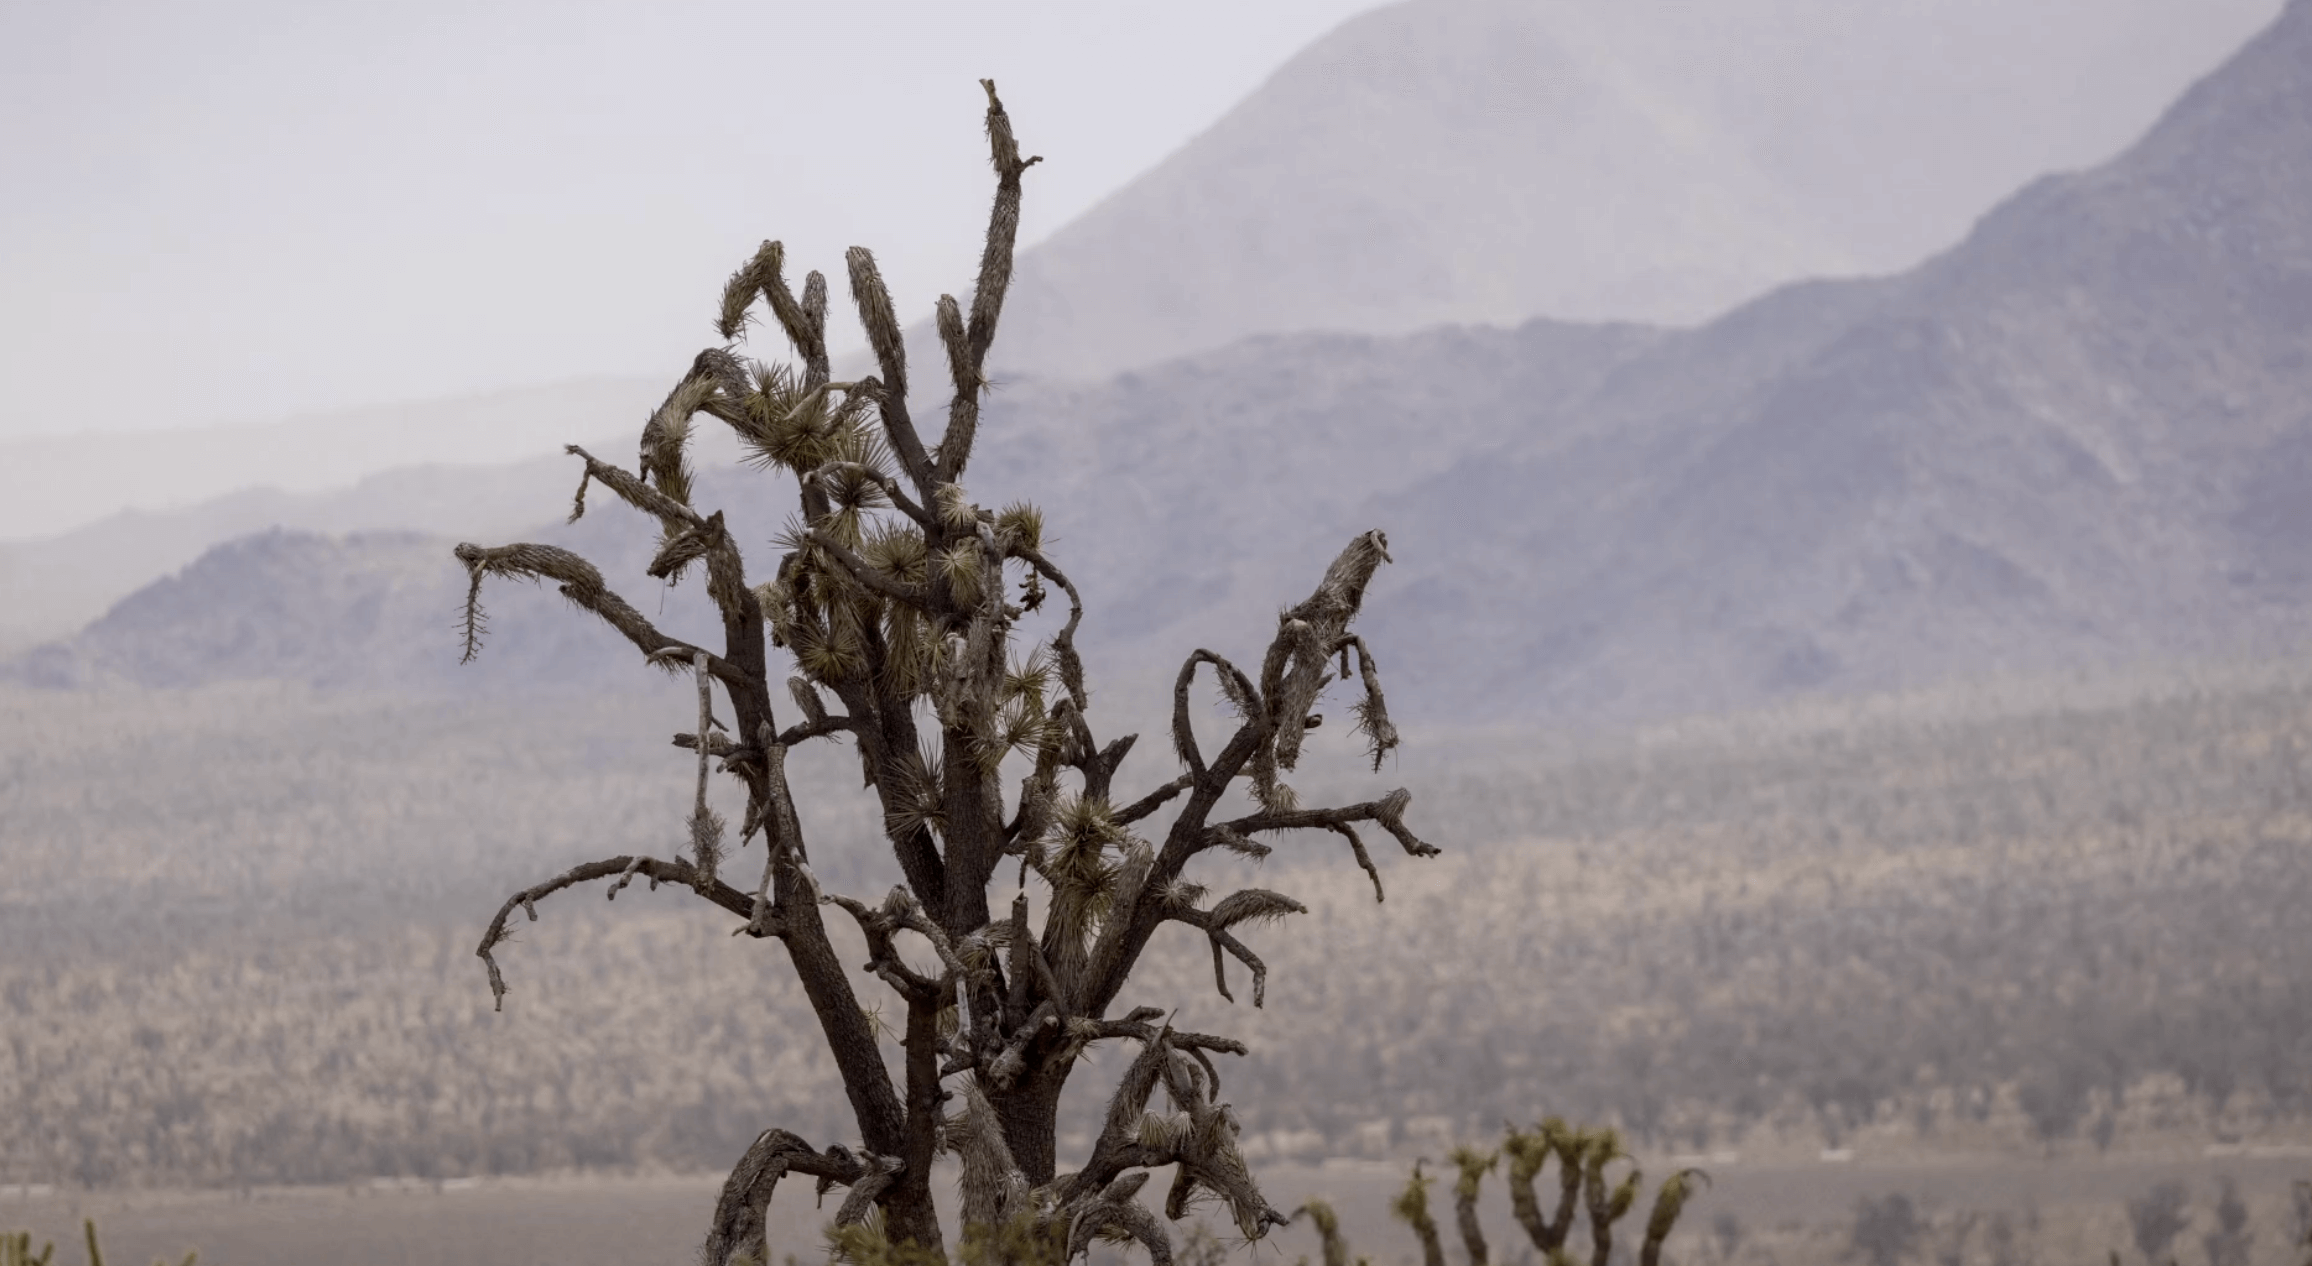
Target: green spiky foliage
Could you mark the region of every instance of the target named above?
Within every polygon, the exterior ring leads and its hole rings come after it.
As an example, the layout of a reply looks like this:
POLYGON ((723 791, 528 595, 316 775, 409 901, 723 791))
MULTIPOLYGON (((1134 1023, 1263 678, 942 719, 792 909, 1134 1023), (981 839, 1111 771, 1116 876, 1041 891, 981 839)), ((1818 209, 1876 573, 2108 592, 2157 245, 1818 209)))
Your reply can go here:
POLYGON ((11 1234, 0 1234, 0 1266, 51 1266, 55 1249, 53 1242, 45 1243, 36 1254, 31 1247, 31 1235, 28 1231, 11 1234))
POLYGON ((800 979, 859 1131, 817 1147, 781 1129, 765 1130, 732 1168, 701 1256, 711 1266, 767 1255, 764 1206, 790 1173, 846 1193, 833 1220, 844 1255, 946 1256, 930 1182, 936 1155, 959 1155, 966 1225, 1026 1225, 1071 1258, 1098 1237, 1131 1239, 1168 1261, 1170 1238, 1136 1194, 1154 1171, 1171 1170, 1162 1213, 1175 1221, 1214 1201, 1247 1240, 1284 1221, 1249 1177, 1214 1056, 1245 1054, 1234 1039, 1172 1029, 1163 1008, 1120 1001, 1151 938, 1165 924, 1185 925, 1207 941, 1223 998, 1233 969, 1250 974, 1252 1005, 1265 1001, 1266 966, 1244 939, 1251 930, 1306 911, 1289 896, 1252 887, 1229 892, 1189 869, 1268 854, 1274 837, 1310 831, 1337 835, 1382 892, 1363 832, 1383 830, 1413 857, 1436 852, 1406 827, 1403 789, 1355 805, 1307 807, 1287 782, 1327 691, 1347 693, 1375 764, 1397 744, 1372 651, 1351 628, 1388 549, 1377 530, 1351 539, 1307 598, 1283 612, 1250 673, 1208 648, 1188 655, 1174 683, 1171 747, 1178 764, 1127 795, 1118 778, 1135 736, 1097 740, 1077 634, 1086 615, 1078 588, 1049 553, 1042 513, 1024 501, 986 509, 965 488, 988 380, 984 369, 1011 276, 1025 158, 992 83, 984 84, 996 195, 971 303, 942 296, 933 313, 952 397, 935 443, 912 417, 906 340, 872 253, 848 250, 844 272, 878 372, 835 381, 826 345, 828 282, 815 271, 794 291, 783 246, 766 242, 725 283, 713 321, 723 343, 700 352, 644 424, 633 470, 572 447, 583 469, 571 516, 600 488, 643 515, 657 536, 648 576, 671 585, 696 574, 723 627, 719 650, 667 636, 578 554, 545 544, 456 547, 469 579, 465 652, 478 654, 485 627, 479 594, 491 577, 544 580, 633 643, 648 664, 695 685, 697 726, 675 740, 695 766, 684 852, 590 861, 506 899, 477 948, 500 1006, 507 987, 497 956, 512 920, 559 891, 596 880, 685 888, 735 922, 735 933, 778 944, 800 979), (813 871, 786 759, 796 745, 828 740, 852 746, 900 881, 881 899, 829 891, 813 871), (750 466, 795 486, 794 516, 753 568, 720 512, 705 507, 687 454, 698 425, 728 425, 750 466), (1061 1090, 1088 1047, 1103 1041, 1136 1045, 1089 1155, 1063 1172, 1055 1152, 1061 1090), (862 998, 823 921, 832 907, 863 934, 877 999, 862 998), (1207 752, 1189 722, 1200 677, 1237 713, 1222 746, 1207 752), (778 362, 746 355, 745 334, 762 321, 793 355, 778 362), (732 821, 712 804, 717 776, 736 783, 746 806, 732 821), (904 1052, 891 1070, 879 1042, 889 1032, 904 1052))
MULTIPOLYGON (((1320 1236, 1323 1266, 1351 1266, 1352 1259, 1349 1247, 1341 1230, 1337 1213, 1328 1202, 1318 1199, 1309 1199, 1292 1216, 1296 1222, 1305 1214, 1320 1236)), ((1354 1266, 1368 1266, 1367 1259, 1357 1256, 1354 1266)))
MULTIPOLYGON (((1578 1215, 1586 1216, 1591 1232, 1591 1266, 1608 1266, 1613 1254, 1614 1228, 1634 1210, 1643 1191, 1642 1174, 1629 1159, 1615 1130, 1572 1127, 1559 1118, 1549 1117, 1525 1131, 1510 1125, 1498 1151, 1458 1146, 1449 1156, 1457 1172, 1454 1190, 1457 1222, 1472 1266, 1480 1266, 1490 1259, 1476 1213, 1485 1180, 1506 1159, 1513 1214, 1544 1261, 1554 1266, 1570 1266, 1575 1259, 1567 1244, 1578 1215), (1558 1165, 1558 1199, 1553 1212, 1545 1216, 1534 1186, 1552 1160, 1558 1165)), ((1708 1175, 1689 1167, 1671 1174, 1657 1189, 1640 1244, 1640 1266, 1659 1266, 1662 1248, 1699 1185, 1707 1187, 1708 1175)), ((1406 1185, 1391 1204, 1391 1214, 1414 1230, 1426 1266, 1442 1266, 1445 1260, 1439 1228, 1429 1209, 1429 1188, 1434 1182, 1417 1160, 1406 1185)), ((1349 1251, 1327 1206, 1313 1200, 1304 1206, 1323 1237, 1326 1266, 1345 1266, 1349 1251)))
POLYGON ((1391 1203, 1391 1215, 1410 1226, 1423 1252, 1424 1266, 1444 1266, 1445 1260, 1439 1229, 1429 1209, 1429 1189, 1436 1179, 1423 1173, 1423 1161, 1416 1161, 1406 1185, 1391 1203))
MULTIPOLYGON (((56 1245, 52 1242, 44 1243, 37 1253, 32 1250, 30 1232, 0 1233, 0 1266, 54 1266, 56 1245)), ((105 1261, 94 1219, 84 1219, 83 1228, 86 1259, 89 1266, 104 1266, 105 1261)), ((198 1251, 188 1251, 175 1266, 197 1266, 198 1251)), ((172 1266, 165 1258, 156 1260, 153 1266, 172 1266)))
POLYGON ((1489 1251, 1477 1214, 1477 1203, 1485 1176, 1493 1171, 1500 1159, 1499 1151, 1478 1149, 1462 1146, 1454 1149, 1449 1158, 1458 1171, 1454 1191, 1457 1226, 1472 1266, 1487 1266, 1489 1251))

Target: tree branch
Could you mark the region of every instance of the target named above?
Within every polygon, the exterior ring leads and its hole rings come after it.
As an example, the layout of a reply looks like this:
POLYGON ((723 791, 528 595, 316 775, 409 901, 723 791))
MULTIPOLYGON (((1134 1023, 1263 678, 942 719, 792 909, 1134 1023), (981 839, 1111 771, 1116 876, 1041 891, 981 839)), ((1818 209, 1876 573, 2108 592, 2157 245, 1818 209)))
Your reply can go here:
MULTIPOLYGON (((605 620, 660 667, 677 672, 703 649, 662 633, 624 599, 606 587, 598 569, 578 555, 557 547, 523 543, 492 548, 461 542, 452 553, 467 567, 470 582, 464 621, 466 646, 463 662, 470 662, 478 655, 488 622, 478 602, 483 577, 493 575, 533 580, 548 579, 560 582, 559 590, 569 601, 605 620)), ((708 671, 727 683, 745 684, 745 675, 726 660, 709 654, 708 671)))
POLYGON ((1235 706, 1246 725, 1258 725, 1265 713, 1258 695, 1245 675, 1225 658, 1207 649, 1199 648, 1185 660, 1176 678, 1173 713, 1173 737, 1176 754, 1191 773, 1194 781, 1202 781, 1206 775, 1206 767, 1194 734, 1190 712, 1191 692, 1198 665, 1212 664, 1224 696, 1235 706))
POLYGON ((1380 877, 1352 824, 1367 821, 1379 824, 1393 836, 1411 857, 1435 856, 1442 850, 1417 838, 1403 822, 1403 812, 1410 802, 1410 793, 1401 787, 1382 799, 1338 808, 1260 812, 1211 827, 1196 851, 1225 842, 1217 836, 1223 832, 1239 836, 1276 830, 1329 829, 1347 838, 1361 867, 1373 878, 1377 901, 1383 898, 1380 877))
MULTIPOLYGON (((732 913, 751 920, 754 913, 751 897, 730 885, 705 875, 683 860, 664 861, 644 856, 625 855, 580 865, 556 877, 515 893, 502 904, 484 933, 476 952, 486 965, 496 1010, 501 1010, 507 989, 493 951, 510 937, 506 924, 517 906, 525 911, 533 923, 537 918, 535 903, 557 892, 591 880, 618 877, 608 895, 612 899, 637 874, 649 879, 654 888, 662 882, 691 888, 701 896, 732 913)), ((781 936, 784 929, 774 924, 754 933, 759 936, 781 936)))
POLYGON ((1183 774, 1112 814, 1117 825, 1128 825, 1147 817, 1193 785, 1196 779, 1194 774, 1183 774))
POLYGON ((847 1149, 837 1144, 820 1153, 799 1137, 785 1130, 771 1129, 758 1136, 726 1179, 700 1259, 704 1266, 731 1266, 734 1259, 750 1256, 761 1263, 770 1261, 767 1237, 767 1210, 778 1182, 791 1171, 818 1178, 823 1182, 849 1186, 860 1181, 868 1169, 847 1149))

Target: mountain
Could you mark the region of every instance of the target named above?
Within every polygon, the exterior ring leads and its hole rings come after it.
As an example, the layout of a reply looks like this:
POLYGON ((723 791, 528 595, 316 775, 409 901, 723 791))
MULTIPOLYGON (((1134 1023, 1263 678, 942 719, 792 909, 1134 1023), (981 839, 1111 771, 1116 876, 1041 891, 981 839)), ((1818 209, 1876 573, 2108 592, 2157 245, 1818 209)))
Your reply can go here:
POLYGON ((217 545, 247 535, 279 528, 322 533, 393 531, 490 535, 530 527, 571 481, 569 459, 542 459, 506 466, 403 468, 372 476, 345 490, 293 494, 274 488, 249 489, 178 510, 158 512, 128 510, 51 539, 0 544, 0 588, 13 598, 0 617, 0 646, 22 646, 67 634, 96 618, 126 595, 183 567, 217 545))
MULTIPOLYGON (((1699 7, 1670 0, 1413 0, 1358 15, 1292 59, 1251 96, 1167 159, 1022 255, 995 364, 1005 374, 1095 378, 1264 333, 1316 330, 1399 333, 1444 323, 1515 324, 1531 318, 1692 324, 1796 278, 1902 270, 1955 241, 1983 208, 2037 173, 2104 160, 2140 131, 2175 93, 2270 19, 2278 0, 1894 0, 1862 7, 1829 0, 1755 0, 1699 7)), ((939 356, 926 327, 917 358, 939 356)))
POLYGON ((166 514, 238 492, 267 489, 294 494, 336 490, 393 468, 431 464, 487 467, 557 452, 565 441, 629 430, 663 397, 667 382, 607 376, 444 399, 405 402, 317 414, 264 423, 188 429, 152 429, 152 419, 132 416, 129 424, 146 428, 0 439, 0 540, 12 545, 64 535, 122 513, 166 514))
MULTIPOLYGON (((1410 355, 1392 371, 1394 428, 1349 419, 1361 392, 1326 393, 1243 350, 1123 378, 1078 400, 1085 424, 1072 486, 1133 488, 1171 512, 1110 565, 1152 579, 1177 575, 1160 617, 1123 635, 1144 654, 1249 627, 1304 589, 1336 542, 1370 525, 1389 529, 1400 565, 1375 588, 1368 630, 1397 656, 1409 709, 1460 717, 1659 713, 1739 705, 1800 690, 1860 690, 1997 670, 2209 654, 2299 641, 2312 587, 2312 236, 2312 3, 2296 0, 2273 26, 2179 101, 2140 142, 2102 168, 2038 181, 1985 217, 1964 243, 1904 276, 1791 286, 1696 330, 1637 337, 1574 374, 1544 374, 1554 393, 1518 386, 1522 369, 1557 356, 1564 329, 1538 324, 1505 336, 1469 334, 1476 361, 1410 355), (1351 506, 1314 490, 1362 450, 1393 486, 1351 506), (1421 387, 1445 397, 1479 380, 1501 385, 1505 399, 1456 423, 1451 404, 1399 404, 1421 387), (1224 381, 1242 395, 1238 426, 1215 425, 1224 381)), ((1377 353, 1343 343, 1350 365, 1377 353)))
MULTIPOLYGON (((1801 693, 1873 690, 1956 678, 2299 647, 2312 602, 2312 199, 2312 0, 2295 0, 2271 27, 2187 94, 2134 147, 2101 168, 2037 181, 1997 208, 1956 248, 1901 276, 1788 286, 1695 330, 1536 322, 1512 330, 1447 328, 1404 337, 1306 334, 1257 339, 1091 384, 1021 382, 992 392, 968 490, 984 505, 1026 496, 1044 505, 1055 557, 1080 581, 1089 610, 1083 638, 1095 672, 1131 698, 1151 698, 1192 646, 1253 656, 1279 607, 1301 598, 1351 533, 1382 526, 1398 560, 1374 585, 1364 626, 1396 686, 1395 710, 1408 721, 1573 722, 1745 706, 1801 693)), ((704 504, 730 503, 755 566, 786 501, 750 471, 710 483, 704 504)), ((565 531, 586 532, 632 576, 648 530, 600 512, 565 531)), ((460 577, 441 559, 449 599, 432 599, 445 626, 460 577)), ((512 646, 484 666, 520 677, 512 646)), ((195 588, 178 623, 199 623, 195 588)))
MULTIPOLYGON (((42 489, 30 506, 17 505, 18 523, 50 501, 86 495, 169 504, 251 477, 281 481, 161 509, 129 508, 50 536, 0 543, 0 654, 68 634, 141 586, 168 575, 219 543, 274 527, 327 534, 403 530, 457 537, 492 537, 529 528, 574 482, 572 461, 560 449, 577 441, 605 454, 622 454, 664 390, 631 379, 600 379, 252 427, 134 435, 105 434, 0 445, 0 470, 12 452, 20 459, 19 478, 42 489), (165 494, 145 487, 157 471, 169 486, 165 494), (363 470, 382 464, 389 468, 357 478, 363 470)), ((701 441, 701 460, 728 459, 736 446, 710 433, 701 441)))
MULTIPOLYGON (((450 552, 458 539, 522 539, 571 548, 594 562, 622 593, 664 630, 694 640, 720 637, 696 579, 668 587, 646 575, 658 528, 603 493, 578 523, 538 522, 566 502, 575 484, 564 458, 548 491, 531 463, 487 472, 430 467, 364 482, 366 494, 310 505, 316 516, 345 522, 367 508, 386 507, 398 486, 413 517, 435 512, 452 521, 447 532, 262 530, 209 547, 178 571, 139 588, 72 636, 39 645, 0 666, 0 675, 55 688, 117 681, 165 689, 220 681, 285 680, 326 688, 422 695, 478 690, 549 691, 616 689, 641 682, 631 645, 593 619, 577 619, 549 587, 493 580, 483 594, 485 656, 474 664, 460 664, 467 576, 450 552), (446 509, 462 495, 484 504, 461 515, 446 509)), ((724 467, 702 473, 698 493, 749 540, 767 539, 785 512, 755 472, 724 467)))
POLYGON ((1147 364, 1258 333, 1318 329, 1396 333, 1449 322, 1515 323, 1533 316, 1673 320, 1703 317, 1778 280, 1845 262, 1815 225, 1714 126, 1597 50, 1573 44, 1557 5, 1425 0, 1382 8, 1354 18, 1285 64, 1253 95, 1167 160, 1023 256, 997 355, 1003 369, 1082 378, 1147 364))

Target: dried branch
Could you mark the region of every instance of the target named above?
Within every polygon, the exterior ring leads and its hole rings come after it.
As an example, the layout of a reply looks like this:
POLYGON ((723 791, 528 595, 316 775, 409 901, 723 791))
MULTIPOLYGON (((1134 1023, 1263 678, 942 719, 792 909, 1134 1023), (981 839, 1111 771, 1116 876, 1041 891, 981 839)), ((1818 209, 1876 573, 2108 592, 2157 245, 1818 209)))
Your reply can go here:
POLYGON ((779 735, 778 741, 785 746, 791 747, 809 740, 847 732, 856 732, 857 724, 849 715, 829 714, 790 727, 779 735))
POLYGON ((1194 774, 1184 774, 1164 784, 1140 799, 1114 813, 1114 820, 1120 825, 1126 825, 1144 819, 1194 785, 1195 778, 1194 774))
POLYGON ((1275 830, 1328 829, 1346 837, 1358 862, 1374 882, 1377 900, 1385 899, 1378 871, 1353 828, 1353 823, 1369 821, 1379 824, 1397 839, 1408 855, 1418 857, 1436 856, 1441 850, 1415 836, 1403 822, 1403 813, 1410 801, 1410 793, 1401 787, 1382 799, 1338 808, 1259 812, 1209 829, 1199 848, 1223 844, 1226 835, 1243 836, 1275 830))
MULTIPOLYGON (((580 457, 585 464, 585 480, 603 483, 630 505, 659 519, 671 529, 679 526, 704 527, 707 519, 690 506, 618 467, 595 458, 580 445, 565 445, 565 453, 580 457)), ((581 507, 585 485, 582 481, 580 492, 581 507)))
MULTIPOLYGON (((1366 735, 1374 771, 1378 772, 1387 753, 1400 745, 1400 736, 1389 717, 1377 670, 1377 664, 1364 640, 1353 634, 1342 639, 1341 652, 1351 648, 1356 650, 1359 676, 1366 695, 1354 707, 1359 732, 1366 735)), ((1341 674, 1346 678, 1345 663, 1341 674)))
POLYGON ((1212 664, 1224 695, 1236 706, 1248 725, 1259 725, 1266 715, 1249 680, 1228 659, 1201 647, 1185 660, 1176 678, 1173 709, 1173 738, 1176 755, 1189 770, 1195 781, 1202 781, 1206 775, 1205 763, 1195 739, 1190 711, 1191 691, 1197 668, 1203 664, 1212 664))
POLYGON ((828 892, 821 900, 845 910, 859 927, 868 946, 870 957, 863 969, 883 980, 904 998, 911 1000, 937 1000, 941 995, 941 982, 922 975, 904 963, 897 953, 893 938, 899 928, 912 925, 893 915, 888 899, 883 907, 871 907, 853 898, 828 892))
POLYGON ((1171 1266, 1172 1256, 1169 1237, 1134 1197, 1149 1178, 1144 1172, 1120 1176, 1071 1214, 1065 1256, 1070 1260, 1087 1250, 1094 1238, 1121 1235, 1141 1243, 1148 1251, 1153 1266, 1171 1266))
POLYGON ((876 1202, 905 1169, 901 1158, 869 1152, 865 1158, 864 1172, 849 1183, 849 1191, 833 1218, 833 1225, 839 1228, 863 1223, 876 1202))
POLYGON ((789 1173, 799 1173, 847 1186, 857 1183, 867 1170, 849 1150, 837 1144, 820 1153, 788 1130, 771 1129, 759 1136, 732 1170, 723 1187, 709 1232, 700 1254, 702 1266, 733 1266, 734 1260, 770 1261, 767 1233, 767 1210, 778 1182, 789 1173))
MULTIPOLYGON (((684 886, 734 914, 752 920, 754 912, 750 896, 700 871, 679 858, 670 862, 631 854, 580 865, 554 878, 515 893, 503 903, 485 931, 476 953, 486 964, 496 1010, 501 1010, 507 989, 493 951, 510 936, 506 924, 516 907, 523 909, 531 921, 536 921, 535 903, 555 893, 591 880, 618 877, 620 881, 608 894, 613 900, 619 887, 638 873, 648 879, 654 888, 661 883, 684 886)), ((785 929, 774 925, 755 933, 761 936, 782 936, 785 929)))
POLYGON ((1366 586, 1381 563, 1388 561, 1385 536, 1377 530, 1360 534, 1336 557, 1310 598, 1280 615, 1278 632, 1264 657, 1259 692, 1267 720, 1266 738, 1250 753, 1255 794, 1266 807, 1281 809, 1293 807, 1292 793, 1277 780, 1278 771, 1295 769, 1305 729, 1313 727, 1312 709, 1330 677, 1330 662, 1360 610, 1366 586))
MULTIPOLYGON (((470 662, 478 655, 486 622, 478 601, 483 577, 492 575, 532 580, 545 579, 557 581, 564 598, 600 617, 661 666, 676 671, 702 649, 660 632, 628 602, 606 587, 598 569, 577 554, 551 546, 524 543, 490 548, 462 542, 452 552, 468 569, 470 583, 465 612, 466 648, 462 662, 470 662), (672 659, 660 658, 670 651, 676 654, 672 659)), ((709 671, 723 681, 744 683, 745 675, 723 659, 708 655, 709 671)))
POLYGON ((965 1079, 963 1093, 966 1107, 960 1118, 946 1122, 945 1135, 962 1164, 960 1221, 966 1226, 999 1227, 1030 1211, 1030 1188, 1005 1141, 996 1112, 974 1077, 965 1079))
POLYGON ((893 452, 921 495, 927 497, 939 481, 911 418, 907 402, 908 378, 903 334, 890 297, 871 252, 855 245, 846 252, 846 261, 855 305, 881 372, 880 380, 871 378, 861 385, 874 391, 893 452))
POLYGON ((1265 963, 1229 931, 1233 927, 1248 922, 1265 922, 1308 911, 1302 903, 1278 893, 1250 888, 1227 896, 1208 910, 1176 907, 1166 912, 1165 918, 1197 928, 1207 935, 1212 949, 1216 989, 1226 1001, 1235 1001, 1227 985, 1224 954, 1233 955, 1251 971, 1254 983, 1254 1007, 1264 1006, 1266 970, 1265 963))
POLYGON ((1082 620, 1083 604, 1079 591, 1062 571, 1050 562, 1033 546, 1022 543, 1011 546, 1011 555, 1028 563, 1038 573, 1060 587, 1070 600, 1070 614, 1061 631, 1052 641, 1052 651, 1062 683, 1080 716, 1089 705, 1082 662, 1073 642, 1082 620))

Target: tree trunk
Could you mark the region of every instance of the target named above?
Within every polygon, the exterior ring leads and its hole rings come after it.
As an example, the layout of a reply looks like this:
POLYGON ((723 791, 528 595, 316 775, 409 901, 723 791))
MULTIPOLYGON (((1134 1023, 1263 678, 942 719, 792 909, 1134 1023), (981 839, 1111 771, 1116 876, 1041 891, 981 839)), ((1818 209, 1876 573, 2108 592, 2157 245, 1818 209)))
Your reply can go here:
POLYGON ((1046 1060, 1031 1074, 1023 1078, 1012 1092, 991 1101, 1009 1149, 1024 1178, 1032 1185, 1048 1184, 1056 1174, 1056 1121, 1058 1105, 1073 1061, 1046 1060))

